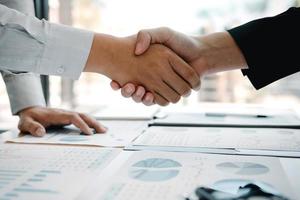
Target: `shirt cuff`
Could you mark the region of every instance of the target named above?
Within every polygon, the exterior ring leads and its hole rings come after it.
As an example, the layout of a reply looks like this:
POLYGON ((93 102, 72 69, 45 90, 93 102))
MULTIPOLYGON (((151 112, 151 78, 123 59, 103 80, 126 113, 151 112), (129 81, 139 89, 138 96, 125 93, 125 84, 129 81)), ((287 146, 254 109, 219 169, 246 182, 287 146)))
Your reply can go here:
POLYGON ((37 67, 40 74, 48 74, 61 76, 73 79, 78 79, 84 68, 86 64, 90 51, 94 37, 94 33, 89 31, 78 29, 71 27, 63 25, 48 23, 48 33, 46 39, 45 47, 40 62, 37 67))
POLYGON ((13 115, 15 115, 20 111, 26 108, 34 106, 46 106, 45 98, 44 97, 41 83, 40 76, 32 73, 24 73, 16 74, 9 72, 6 71, 1 74, 3 74, 3 78, 5 82, 11 106, 11 110, 13 115))

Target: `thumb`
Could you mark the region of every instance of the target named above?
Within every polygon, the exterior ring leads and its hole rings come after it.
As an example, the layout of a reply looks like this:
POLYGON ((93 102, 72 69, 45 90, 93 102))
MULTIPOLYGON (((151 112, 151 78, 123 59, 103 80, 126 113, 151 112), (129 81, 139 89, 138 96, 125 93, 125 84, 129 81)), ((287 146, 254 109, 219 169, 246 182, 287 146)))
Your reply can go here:
POLYGON ((28 132, 32 135, 34 136, 41 137, 45 135, 46 133, 46 131, 43 125, 42 125, 36 121, 35 121, 31 118, 27 118, 23 120, 20 120, 18 127, 21 132, 28 132))
POLYGON ((142 54, 150 47, 152 38, 151 37, 151 36, 147 30, 142 30, 138 32, 137 37, 135 49, 135 53, 136 55, 140 55, 142 54))

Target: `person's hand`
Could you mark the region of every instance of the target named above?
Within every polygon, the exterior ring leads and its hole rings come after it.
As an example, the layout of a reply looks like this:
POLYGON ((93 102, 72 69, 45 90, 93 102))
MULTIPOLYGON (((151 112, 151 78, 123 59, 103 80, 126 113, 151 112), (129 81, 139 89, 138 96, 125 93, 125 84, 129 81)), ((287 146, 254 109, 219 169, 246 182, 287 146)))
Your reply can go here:
MULTIPOLYGON (((162 44, 168 47, 181 57, 196 70, 199 76, 201 77, 206 74, 235 69, 246 68, 247 65, 242 53, 233 40, 229 33, 225 32, 215 33, 199 37, 189 36, 164 27, 162 28, 152 29, 146 30, 142 30, 138 33, 135 51, 135 55, 140 55, 147 51, 151 44, 155 44, 157 43, 162 44)), ((142 91, 141 86, 137 86, 130 83, 122 87, 122 95, 125 97, 133 97, 134 100, 142 100, 145 105, 152 104, 145 99, 151 99, 151 94, 145 93, 137 99, 137 95, 138 87, 141 92, 142 91)), ((118 90, 121 86, 118 82, 112 80, 111 85, 114 90, 118 90)))
MULTIPOLYGON (((148 50, 151 44, 159 43, 164 45, 173 50, 177 54, 181 57, 193 67, 196 68, 196 64, 201 65, 197 68, 205 68, 207 63, 203 62, 196 63, 196 61, 199 57, 199 43, 196 38, 188 36, 178 32, 176 32, 168 28, 156 28, 158 29, 141 30, 138 34, 135 49, 135 55, 141 55, 148 50)), ((111 86, 115 91, 121 88, 121 92, 123 96, 127 98, 130 97, 136 102, 142 102, 146 105, 154 105, 154 97, 152 93, 146 91, 146 89, 141 86, 135 85, 132 83, 127 84, 122 87, 117 81, 112 81, 111 86)), ((202 75, 202 71, 198 70, 198 76, 202 75)))
POLYGON ((18 127, 21 132, 28 132, 34 136, 40 137, 46 134, 46 128, 52 126, 63 126, 72 124, 79 128, 82 132, 88 135, 93 134, 92 129, 93 129, 98 133, 102 133, 106 132, 106 128, 94 119, 86 114, 73 112, 60 109, 56 109, 36 106, 37 107, 31 107, 23 110, 18 113, 20 119, 19 122, 18 127))
POLYGON ((144 54, 137 57, 133 53, 135 48, 136 36, 134 36, 123 38, 118 38, 110 37, 109 39, 101 37, 99 38, 95 37, 91 53, 89 57, 85 71, 97 72, 105 75, 113 80, 116 80, 122 87, 127 83, 132 83, 136 85, 140 85, 153 94, 155 103, 164 106, 170 102, 175 103, 179 101, 181 96, 189 94, 192 88, 198 88, 200 84, 199 78, 195 70, 169 49, 164 46, 156 44, 151 46, 144 54))

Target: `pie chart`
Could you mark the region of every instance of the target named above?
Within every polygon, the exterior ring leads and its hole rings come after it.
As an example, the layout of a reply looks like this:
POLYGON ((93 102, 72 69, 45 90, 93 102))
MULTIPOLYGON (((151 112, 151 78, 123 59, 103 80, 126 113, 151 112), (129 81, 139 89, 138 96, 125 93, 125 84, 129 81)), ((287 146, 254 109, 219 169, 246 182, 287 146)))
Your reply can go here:
POLYGON ((267 173, 269 170, 270 169, 266 166, 260 164, 249 162, 224 162, 216 165, 217 169, 218 169, 225 172, 241 175, 257 175, 267 173))
POLYGON ((182 166, 179 162, 170 159, 156 158, 149 158, 151 159, 142 160, 132 165, 132 166, 129 171, 129 176, 133 179, 140 180, 138 181, 152 182, 156 182, 165 181, 173 178, 177 176, 179 173, 182 166))

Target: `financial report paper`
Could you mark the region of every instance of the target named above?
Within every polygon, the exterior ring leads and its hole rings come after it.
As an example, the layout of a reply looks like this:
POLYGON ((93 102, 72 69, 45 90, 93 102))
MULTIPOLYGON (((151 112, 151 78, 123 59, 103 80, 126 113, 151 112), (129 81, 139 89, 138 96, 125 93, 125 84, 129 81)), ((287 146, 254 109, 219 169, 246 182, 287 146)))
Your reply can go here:
POLYGON ((50 200, 71 200, 78 196, 82 190, 86 187, 94 176, 98 174, 119 154, 121 150, 116 149, 89 147, 54 146, 50 145, 45 146, 37 145, 3 144, 0 147, 0 197, 4 199, 15 199, 30 200, 37 199, 41 200, 45 199, 50 200))
POLYGON ((118 200, 163 200, 170 199, 177 200, 182 200, 185 195, 191 193, 198 186, 206 186, 229 193, 236 194, 239 187, 249 183, 259 183, 261 187, 266 187, 292 198, 296 197, 293 190, 278 158, 239 156, 219 155, 195 153, 166 152, 152 151, 139 151, 132 152, 128 159, 120 166, 118 171, 105 179, 99 177, 93 185, 104 181, 105 185, 101 188, 97 187, 91 188, 85 195, 81 194, 81 199, 118 200))
POLYGON ((193 148, 197 149, 201 148, 222 149, 252 150, 286 151, 287 152, 299 152, 300 156, 300 129, 281 129, 259 128, 245 128, 205 127, 174 127, 154 126, 149 128, 139 137, 134 141, 132 146, 142 146, 151 148, 152 147, 169 147, 169 149, 176 148, 176 149, 181 148, 184 152, 184 148, 193 148))
POLYGON ((71 127, 52 129, 48 130, 46 135, 42 137, 36 137, 29 135, 20 135, 20 137, 9 139, 8 142, 21 143, 26 143, 49 144, 59 144, 82 145, 96 146, 111 147, 123 147, 129 144, 145 130, 147 126, 147 122, 143 121, 103 121, 102 124, 108 128, 107 132, 104 134, 84 135, 77 128, 71 127))
POLYGON ((224 127, 254 127, 277 128, 300 128, 300 119, 296 113, 292 111, 279 113, 278 112, 270 113, 272 112, 265 113, 267 114, 257 112, 257 114, 254 112, 246 112, 242 113, 234 112, 215 112, 198 112, 200 113, 192 112, 171 112, 165 113, 165 116, 161 118, 158 118, 153 121, 153 125, 162 126, 191 126, 198 127, 202 126, 209 127, 217 127, 215 126, 224 127))

